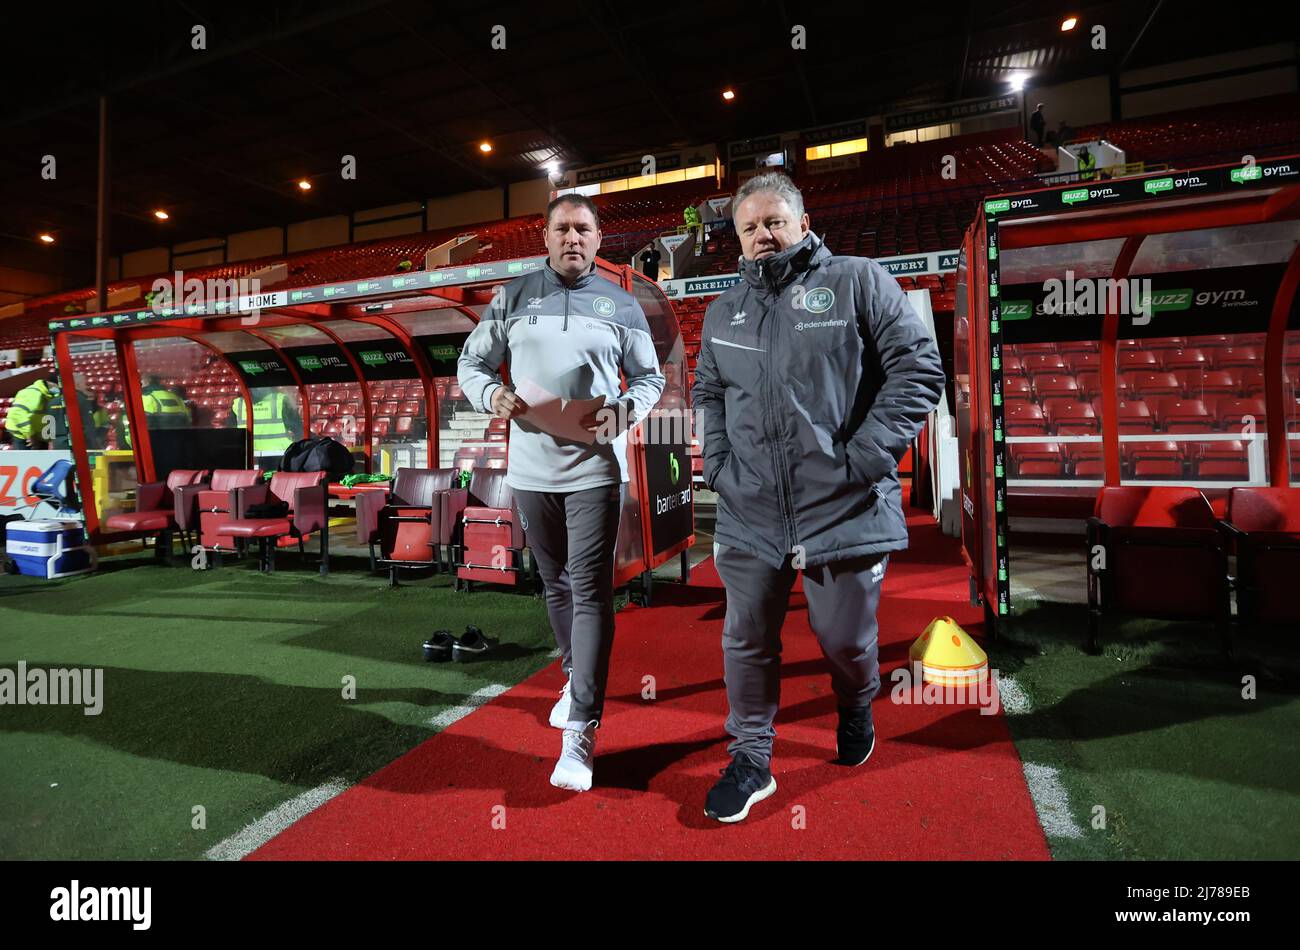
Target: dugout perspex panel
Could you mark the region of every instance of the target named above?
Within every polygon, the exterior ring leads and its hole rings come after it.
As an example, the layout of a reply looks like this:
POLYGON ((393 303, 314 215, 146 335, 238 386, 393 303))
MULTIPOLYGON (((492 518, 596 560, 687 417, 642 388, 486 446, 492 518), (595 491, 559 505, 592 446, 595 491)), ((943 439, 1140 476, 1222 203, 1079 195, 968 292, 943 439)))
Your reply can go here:
POLYGON ((1085 517, 1100 485, 1191 483, 1215 500, 1234 485, 1300 483, 1300 305, 1300 159, 1294 157, 1086 182, 988 197, 965 235, 959 267, 954 349, 965 557, 971 569, 972 593, 997 617, 1011 612, 1010 539, 1016 517, 1085 517))

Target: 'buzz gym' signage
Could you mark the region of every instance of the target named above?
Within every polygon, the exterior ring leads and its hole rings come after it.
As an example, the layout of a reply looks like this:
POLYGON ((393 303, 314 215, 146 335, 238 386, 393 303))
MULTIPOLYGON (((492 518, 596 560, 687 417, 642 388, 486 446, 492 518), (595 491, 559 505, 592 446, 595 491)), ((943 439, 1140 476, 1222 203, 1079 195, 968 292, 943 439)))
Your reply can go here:
POLYGON ((240 374, 249 388, 282 387, 296 387, 297 383, 290 371, 271 349, 243 351, 227 353, 226 357, 240 374))
POLYGON ((1300 180, 1300 163, 1295 158, 1260 160, 1248 165, 1216 167, 1170 173, 1166 172, 1131 178, 1109 179, 986 199, 983 203, 984 215, 990 219, 1003 219, 1031 214, 1094 208, 1121 203, 1141 201, 1203 193, 1233 191, 1256 185, 1287 184, 1300 180))
POLYGON ((284 353, 296 363, 301 378, 304 384, 356 382, 356 375, 342 350, 335 343, 285 348, 284 353))
POLYGON ((242 297, 237 308, 227 299, 185 305, 184 309, 167 307, 52 320, 47 324, 51 333, 153 324, 189 317, 238 316, 241 310, 268 310, 280 306, 319 302, 331 303, 392 294, 409 294, 424 289, 509 279, 539 270, 545 265, 546 256, 532 257, 442 268, 435 270, 343 282, 242 297))
POLYGON ((456 333, 422 336, 415 338, 416 344, 422 347, 429 358, 432 376, 436 378, 447 377, 455 378, 458 374, 458 360, 464 344, 468 337, 468 333, 456 333))
POLYGON ((365 341, 351 341, 346 344, 361 367, 365 378, 369 380, 384 380, 413 379, 419 377, 414 361, 400 342, 394 339, 378 339, 365 341))

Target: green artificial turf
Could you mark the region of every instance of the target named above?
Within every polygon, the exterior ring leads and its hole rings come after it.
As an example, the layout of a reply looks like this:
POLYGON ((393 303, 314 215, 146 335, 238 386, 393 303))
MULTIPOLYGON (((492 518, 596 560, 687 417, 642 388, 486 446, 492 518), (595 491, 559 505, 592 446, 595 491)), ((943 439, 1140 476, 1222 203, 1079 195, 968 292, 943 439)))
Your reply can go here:
POLYGON ((1245 631, 1237 640, 1233 660, 1224 659, 1214 630, 1207 625, 1162 624, 1138 619, 1107 624, 1100 657, 1082 649, 1087 610, 1077 605, 1022 606, 990 651, 990 665, 1015 679, 1030 701, 1030 709, 1007 720, 1023 761, 1057 768, 1082 837, 1048 837, 1054 857, 1069 859, 1293 859, 1300 855, 1300 758, 1294 753, 1300 729, 1300 660, 1291 631, 1245 631), (1244 698, 1246 676, 1254 677, 1255 698, 1244 698))
POLYGON ((513 685, 552 661, 553 640, 541 598, 483 587, 469 594, 454 593, 447 578, 415 575, 394 590, 359 559, 334 558, 328 579, 293 555, 279 558, 275 575, 261 575, 247 561, 204 572, 155 564, 149 555, 104 560, 95 575, 50 582, 24 577, 0 577, 0 667, 103 667, 104 710, 96 717, 70 706, 0 705, 0 858, 196 858, 273 807, 334 778, 356 783, 434 734, 430 720, 491 683, 513 685), (420 643, 437 627, 459 634, 471 622, 502 642, 492 659, 470 664, 424 663, 420 643), (355 699, 345 699, 343 679, 355 677, 355 699), (206 828, 194 828, 195 805, 206 811, 206 828))
MULTIPOLYGON (((453 593, 447 579, 413 576, 395 591, 357 559, 335 558, 328 580, 292 554, 279 559, 277 574, 264 577, 245 561, 207 572, 158 565, 147 555, 104 560, 97 575, 55 582, 0 576, 0 666, 104 668, 104 713, 86 717, 78 706, 0 706, 0 858, 194 858, 288 800, 334 779, 356 783, 435 733, 429 720, 490 684, 513 684, 551 662, 552 639, 541 599, 483 588, 468 595, 453 593), (438 626, 459 632, 470 622, 504 642, 495 659, 478 664, 425 664, 419 643, 438 626), (343 699, 343 676, 356 677, 356 699, 343 699), (195 805, 206 811, 206 828, 193 828, 195 805)), ((1101 657, 1082 651, 1086 614, 1077 606, 1019 603, 1001 639, 989 645, 990 665, 1017 680, 1031 707, 1007 721, 1023 761, 1057 769, 1082 837, 1048 837, 1054 857, 1068 859, 1293 858, 1300 854, 1300 764, 1293 750, 1300 727, 1300 655, 1283 630, 1241 636, 1233 663, 1224 662, 1212 629, 1133 620, 1108 627, 1101 657), (1242 676, 1255 676, 1257 698, 1242 699, 1242 676), (1093 827, 1097 805, 1105 809, 1105 828, 1093 827)))

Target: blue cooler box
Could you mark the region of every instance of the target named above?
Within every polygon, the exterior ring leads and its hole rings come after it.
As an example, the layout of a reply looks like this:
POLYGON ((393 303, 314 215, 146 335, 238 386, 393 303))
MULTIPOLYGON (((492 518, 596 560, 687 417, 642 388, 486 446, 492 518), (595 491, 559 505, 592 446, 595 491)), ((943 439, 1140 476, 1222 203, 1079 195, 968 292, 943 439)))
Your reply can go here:
POLYGON ((90 572, 94 567, 94 549, 85 543, 83 523, 76 521, 42 521, 24 522, 10 522, 6 529, 6 547, 8 556, 16 565, 20 574, 52 579, 90 572))

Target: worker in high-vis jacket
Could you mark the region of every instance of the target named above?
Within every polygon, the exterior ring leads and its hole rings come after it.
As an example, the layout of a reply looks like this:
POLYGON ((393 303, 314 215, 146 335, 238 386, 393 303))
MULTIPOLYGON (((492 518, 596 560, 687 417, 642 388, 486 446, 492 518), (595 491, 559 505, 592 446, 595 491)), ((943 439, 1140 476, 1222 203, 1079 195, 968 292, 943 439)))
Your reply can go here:
MULTIPOLYGON (((301 418, 288 397, 282 392, 272 387, 253 391, 254 455, 259 458, 270 456, 282 456, 286 449, 297 440, 297 433, 301 431, 301 418)), ((233 424, 241 428, 246 428, 248 424, 243 396, 236 396, 232 404, 233 424)))
MULTIPOLYGON (((163 386, 160 377, 153 375, 147 377, 141 393, 141 401, 146 417, 146 425, 151 430, 189 427, 193 423, 191 411, 180 396, 163 386)), ((124 412, 117 425, 117 443, 119 448, 132 448, 132 442, 129 422, 124 412)))
POLYGON ((149 376, 142 391, 142 404, 147 420, 147 425, 152 429, 187 427, 192 424, 192 414, 182 398, 162 385, 160 378, 156 376, 149 376))
POLYGON ((61 424, 66 427, 61 390, 55 380, 40 379, 17 392, 6 419, 5 427, 16 449, 45 449, 57 438, 61 424))

